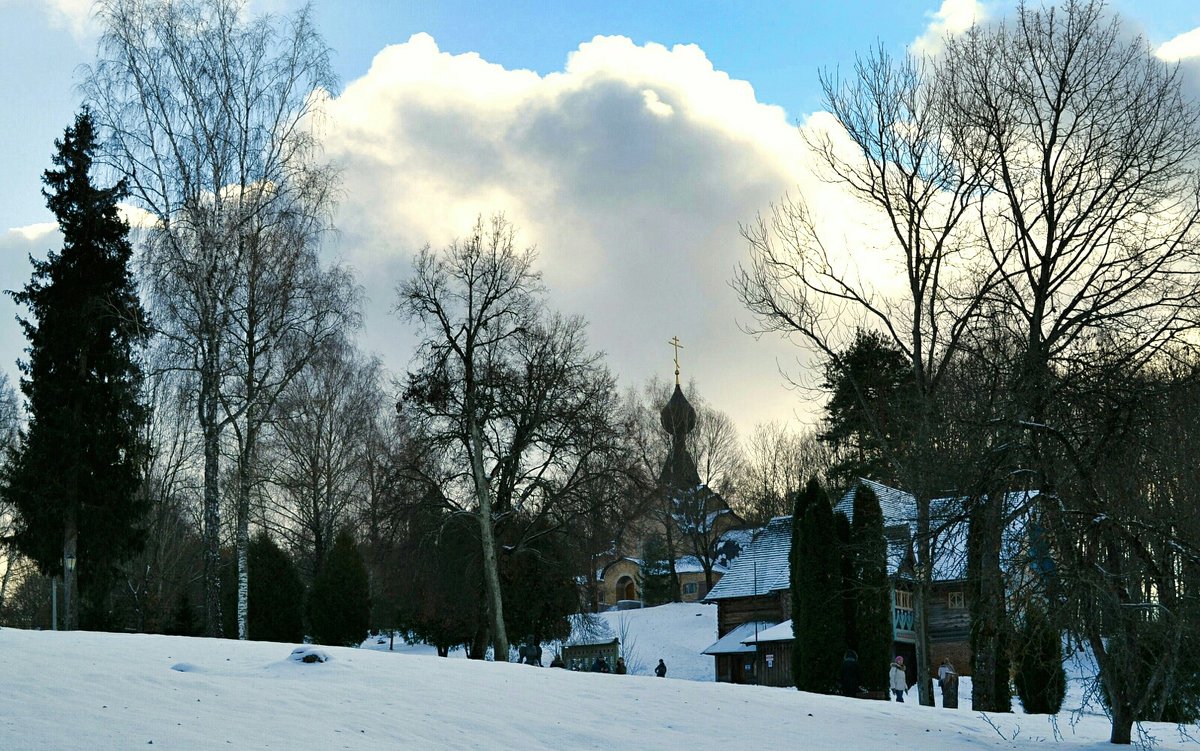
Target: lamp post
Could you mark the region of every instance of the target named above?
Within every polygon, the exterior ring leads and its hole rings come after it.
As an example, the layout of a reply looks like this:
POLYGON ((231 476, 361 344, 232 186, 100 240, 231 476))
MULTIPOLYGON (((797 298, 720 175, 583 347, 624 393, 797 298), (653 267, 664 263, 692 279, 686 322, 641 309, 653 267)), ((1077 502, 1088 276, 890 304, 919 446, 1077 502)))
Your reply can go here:
POLYGON ((71 630, 75 628, 73 607, 75 598, 76 580, 75 573, 77 558, 72 545, 64 554, 64 585, 63 590, 64 618, 64 630, 71 630))

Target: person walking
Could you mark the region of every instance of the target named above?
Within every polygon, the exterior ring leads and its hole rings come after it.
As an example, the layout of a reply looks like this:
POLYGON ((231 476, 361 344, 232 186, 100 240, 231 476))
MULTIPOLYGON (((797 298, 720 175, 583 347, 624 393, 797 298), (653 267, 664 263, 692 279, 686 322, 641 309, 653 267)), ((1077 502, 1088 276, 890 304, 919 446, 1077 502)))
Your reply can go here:
POLYGON ((627 669, 626 664, 623 658, 618 656, 614 672, 619 675, 623 675, 627 674, 627 669))
POLYGON ((852 650, 847 650, 842 663, 841 683, 842 695, 849 697, 857 697, 859 692, 860 680, 860 670, 856 653, 852 650))
POLYGON ((662 678, 666 676, 667 670, 664 662, 662 658, 660 658, 657 665, 654 670, 655 676, 662 678))
POLYGON ((890 667, 889 674, 889 686, 897 702, 903 703, 908 687, 903 656, 897 656, 890 667))

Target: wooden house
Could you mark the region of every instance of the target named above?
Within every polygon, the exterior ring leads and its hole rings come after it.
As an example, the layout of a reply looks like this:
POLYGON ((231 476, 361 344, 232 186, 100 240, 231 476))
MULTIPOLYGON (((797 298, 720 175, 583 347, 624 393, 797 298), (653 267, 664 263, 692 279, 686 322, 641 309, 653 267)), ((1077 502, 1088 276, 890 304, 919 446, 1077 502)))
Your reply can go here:
MULTIPOLYGON (((791 546, 791 516, 776 517, 756 533, 722 579, 703 600, 718 605, 718 641, 704 651, 714 657, 717 681, 779 686, 794 685, 791 674, 791 651, 795 636, 791 632, 791 599, 789 557, 791 546)), ((930 607, 931 668, 948 657, 961 674, 970 674, 969 621, 965 592, 965 555, 966 525, 955 512, 953 500, 935 501, 934 545, 930 607)), ((888 569, 892 582, 894 654, 903 655, 915 681, 916 654, 912 594, 913 572, 917 564, 911 540, 915 530, 915 500, 910 494, 864 479, 860 484, 872 487, 880 501, 888 544, 888 569)), ((852 519, 856 487, 841 497, 834 510, 852 519)))

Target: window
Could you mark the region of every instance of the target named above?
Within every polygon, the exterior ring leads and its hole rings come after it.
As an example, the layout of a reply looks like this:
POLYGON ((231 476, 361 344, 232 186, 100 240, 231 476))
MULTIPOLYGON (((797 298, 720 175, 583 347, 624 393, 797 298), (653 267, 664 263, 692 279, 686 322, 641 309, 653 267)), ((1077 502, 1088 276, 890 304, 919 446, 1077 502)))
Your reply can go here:
POLYGON ((962 609, 966 607, 964 592, 958 591, 960 592, 950 592, 948 595, 948 606, 952 609, 962 609))
POLYGON ((913 596, 910 591, 896 590, 894 595, 895 599, 895 605, 897 608, 909 610, 913 609, 913 596))
POLYGON ((682 589, 684 595, 694 595, 698 593, 699 586, 698 583, 693 582, 691 583, 685 583, 682 589))

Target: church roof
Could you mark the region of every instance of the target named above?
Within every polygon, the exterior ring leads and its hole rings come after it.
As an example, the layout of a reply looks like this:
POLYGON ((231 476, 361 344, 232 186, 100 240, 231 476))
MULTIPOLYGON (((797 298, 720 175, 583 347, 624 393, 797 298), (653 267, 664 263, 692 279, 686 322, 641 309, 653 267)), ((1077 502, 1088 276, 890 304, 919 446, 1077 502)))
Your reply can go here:
POLYGON ((661 424, 665 431, 673 436, 679 435, 681 437, 694 430, 697 420, 697 413, 683 393, 680 387, 677 383, 672 395, 660 413, 661 424))

